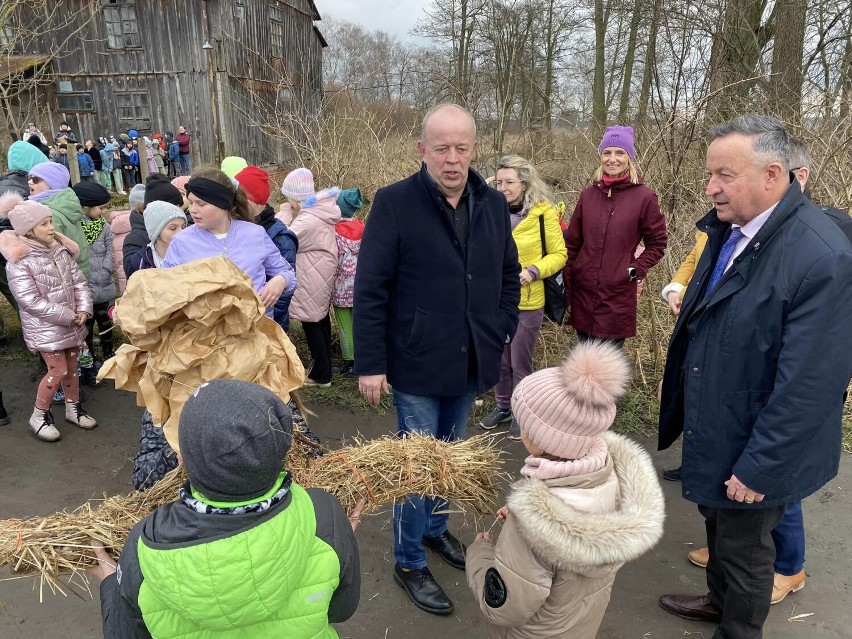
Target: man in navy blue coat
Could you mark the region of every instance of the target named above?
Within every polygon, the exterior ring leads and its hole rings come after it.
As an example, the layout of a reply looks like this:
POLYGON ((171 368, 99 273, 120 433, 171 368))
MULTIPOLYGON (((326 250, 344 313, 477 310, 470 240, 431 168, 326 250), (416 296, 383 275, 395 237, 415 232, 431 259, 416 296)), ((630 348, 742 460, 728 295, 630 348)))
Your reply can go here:
POLYGON ((689 287, 669 348, 662 390, 659 448, 666 449, 683 433, 682 495, 697 503, 705 522, 709 551, 707 578, 709 596, 665 595, 659 600, 662 608, 681 617, 719 622, 714 639, 760 639, 772 596, 775 552, 771 532, 782 518, 788 505, 816 491, 837 473, 841 449, 841 424, 844 395, 852 374, 852 294, 852 246, 834 222, 804 196, 789 167, 789 136, 782 123, 770 117, 744 116, 710 129, 712 141, 707 152, 708 193, 716 207, 696 225, 708 233, 708 242, 689 287))
MULTIPOLYGON (((474 396, 497 384, 503 347, 515 334, 520 296, 520 269, 505 198, 468 167, 476 148, 476 129, 472 116, 459 105, 441 104, 426 113, 418 147, 423 163, 420 172, 378 191, 366 223, 355 281, 353 314, 356 366, 360 390, 371 405, 378 406, 380 395, 392 386, 400 437, 412 431, 449 441, 463 437, 474 396)), ((464 547, 447 529, 447 504, 443 500, 413 496, 394 506, 394 578, 418 607, 433 614, 451 614, 454 606, 428 570, 425 547, 433 549, 452 566, 464 571, 464 547)))

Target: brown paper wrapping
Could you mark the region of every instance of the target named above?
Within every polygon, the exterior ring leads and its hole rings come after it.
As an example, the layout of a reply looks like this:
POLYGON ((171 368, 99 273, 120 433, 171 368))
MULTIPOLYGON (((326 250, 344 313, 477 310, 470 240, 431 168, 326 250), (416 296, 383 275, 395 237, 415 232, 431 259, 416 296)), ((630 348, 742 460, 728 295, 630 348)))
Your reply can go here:
POLYGON ((257 383, 268 388, 285 401, 289 401, 290 392, 301 387, 305 377, 304 368, 292 343, 278 324, 264 315, 265 310, 248 277, 225 256, 217 256, 166 269, 146 269, 129 278, 125 294, 118 302, 114 318, 130 341, 119 348, 115 356, 104 363, 97 377, 114 379, 116 388, 136 392, 137 405, 146 407, 152 414, 154 423, 163 425, 166 440, 178 451, 178 422, 184 402, 205 381, 218 378, 235 379, 257 383))

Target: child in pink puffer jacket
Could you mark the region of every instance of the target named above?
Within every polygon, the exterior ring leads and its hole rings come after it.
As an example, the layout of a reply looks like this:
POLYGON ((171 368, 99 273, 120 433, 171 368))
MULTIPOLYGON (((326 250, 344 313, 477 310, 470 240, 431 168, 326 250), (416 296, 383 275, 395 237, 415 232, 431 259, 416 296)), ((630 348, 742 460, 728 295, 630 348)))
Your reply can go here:
POLYGON ((0 233, 0 251, 8 261, 6 268, 10 288, 19 306, 23 337, 28 348, 42 356, 48 369, 38 388, 35 407, 28 424, 38 438, 45 441, 58 441, 61 437, 49 410, 55 393, 61 385, 66 397, 65 420, 85 429, 93 429, 98 423, 82 409, 79 396, 78 353, 86 333, 85 324, 93 312, 92 294, 84 276, 74 260, 80 251, 75 243, 53 229, 51 209, 34 201, 24 201, 18 193, 6 193, 0 197, 0 215, 7 216, 14 230, 0 233))

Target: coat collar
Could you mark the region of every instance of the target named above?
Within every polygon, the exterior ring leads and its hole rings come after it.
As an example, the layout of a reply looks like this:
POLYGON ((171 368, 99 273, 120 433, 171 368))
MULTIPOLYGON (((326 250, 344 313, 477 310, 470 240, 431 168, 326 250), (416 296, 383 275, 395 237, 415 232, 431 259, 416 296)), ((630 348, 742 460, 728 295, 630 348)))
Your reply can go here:
POLYGON ((558 567, 580 573, 607 565, 618 565, 637 558, 655 545, 662 535, 665 512, 664 499, 655 470, 649 456, 639 445, 625 437, 612 433, 602 435, 607 443, 620 489, 620 504, 615 512, 593 514, 579 512, 552 493, 547 483, 534 479, 524 479, 514 485, 507 501, 508 508, 519 530, 534 552, 545 561, 558 567))
POLYGON ((75 260, 79 254, 79 247, 74 241, 60 233, 55 231, 56 241, 50 248, 27 238, 18 236, 14 231, 1 231, 0 236, 0 253, 11 263, 18 262, 34 251, 52 255, 66 249, 75 260))

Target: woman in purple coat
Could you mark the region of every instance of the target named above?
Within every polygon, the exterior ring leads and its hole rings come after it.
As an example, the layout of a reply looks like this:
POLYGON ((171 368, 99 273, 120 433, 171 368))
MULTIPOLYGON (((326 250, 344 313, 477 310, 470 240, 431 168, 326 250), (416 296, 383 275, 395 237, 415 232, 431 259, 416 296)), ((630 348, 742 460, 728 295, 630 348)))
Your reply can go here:
POLYGON ((283 258, 262 227, 253 223, 246 195, 219 168, 203 167, 195 171, 185 187, 190 205, 188 210, 195 224, 173 238, 165 257, 163 267, 175 266, 199 259, 221 255, 225 255, 249 277, 270 317, 275 303, 283 293, 292 294, 296 286, 295 271, 283 258))
POLYGON ((660 210, 656 194, 644 184, 635 163, 633 127, 610 126, 605 133, 599 148, 601 165, 593 175, 593 184, 582 191, 568 228, 564 233, 568 254, 564 275, 570 318, 580 340, 597 339, 610 341, 621 347, 625 338, 634 336, 636 331, 637 287, 647 273, 663 256, 667 243, 666 221, 660 210), (641 241, 644 245, 644 251, 636 258, 636 249, 641 241))

